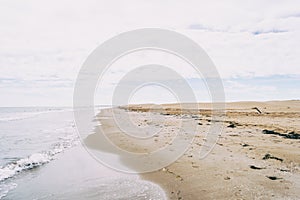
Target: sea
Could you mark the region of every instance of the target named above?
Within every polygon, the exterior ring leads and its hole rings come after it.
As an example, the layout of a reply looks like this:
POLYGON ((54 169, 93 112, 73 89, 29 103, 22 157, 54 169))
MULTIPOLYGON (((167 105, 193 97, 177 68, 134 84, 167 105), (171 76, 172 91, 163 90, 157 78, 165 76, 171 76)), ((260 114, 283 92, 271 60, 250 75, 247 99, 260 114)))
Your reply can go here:
POLYGON ((16 179, 18 175, 30 170, 46 164, 53 160, 55 155, 60 153, 67 149, 79 144, 79 139, 77 135, 73 118, 73 113, 71 108, 51 107, 1 107, 0 110, 0 187, 0 199, 6 196, 9 191, 17 187, 17 184, 8 179, 16 179))
MULTIPOLYGON (((35 191, 39 191, 38 187, 37 181, 28 186, 26 184, 35 179, 35 173, 48 173, 46 169, 45 172, 36 170, 44 167, 55 161, 58 156, 71 149, 81 145, 79 137, 76 130, 72 108, 66 107, 0 107, 0 199, 22 199, 27 191, 29 196, 26 199, 30 198, 35 199, 53 199, 51 198, 44 198, 36 194, 31 194, 35 191), (34 190, 30 194, 28 191, 28 187, 34 190), (24 194, 17 194, 24 192, 24 194)), ((128 195, 132 195, 138 192, 141 196, 133 199, 163 199, 160 189, 151 184, 132 181, 125 176, 125 179, 116 179, 107 181, 99 178, 90 185, 102 185, 101 192, 96 198, 99 199, 129 199, 128 195), (133 184, 140 185, 145 185, 142 194, 139 188, 129 194, 124 191, 132 191, 133 184), (116 185, 118 182, 123 191, 116 194, 116 190, 121 191, 116 185), (130 183, 126 186, 124 182, 130 183)), ((69 198, 60 195, 60 199, 67 199, 69 198)), ((104 106, 100 106, 96 108, 100 111, 104 106)), ((47 180, 42 182, 47 186, 47 180)), ((80 188, 86 187, 83 184, 80 188)), ((68 192, 74 193, 75 191, 68 192)))

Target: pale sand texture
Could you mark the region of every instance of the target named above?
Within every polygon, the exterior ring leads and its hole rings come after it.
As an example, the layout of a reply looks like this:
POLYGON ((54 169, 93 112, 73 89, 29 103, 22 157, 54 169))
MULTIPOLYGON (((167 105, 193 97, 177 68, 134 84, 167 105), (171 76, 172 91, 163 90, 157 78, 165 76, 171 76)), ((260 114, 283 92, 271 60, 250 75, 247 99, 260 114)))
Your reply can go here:
MULTIPOLYGON (((211 125, 211 104, 198 104, 200 112, 196 110, 196 104, 188 104, 189 109, 180 110, 178 105, 164 105, 160 108, 150 109, 154 105, 136 105, 120 108, 114 110, 121 115, 126 112, 134 123, 141 127, 151 126, 164 128, 159 134, 147 140, 134 139, 128 135, 124 135, 113 121, 111 110, 105 110, 97 116, 106 135, 119 147, 128 151, 137 153, 144 152, 151 152, 166 145, 172 145, 172 138, 178 133, 181 120, 187 120, 197 125, 197 131, 195 139, 189 149, 174 163, 158 171, 140 175, 145 179, 158 184, 163 188, 170 199, 300 199, 300 139, 292 139, 285 136, 297 137, 300 132, 300 101, 275 101, 271 102, 239 102, 226 104, 226 116, 224 124, 225 128, 214 149, 205 159, 200 160, 198 155, 206 133, 211 125), (262 134, 264 129, 277 131, 273 134, 262 134), (165 117, 165 123, 161 122, 160 116, 165 117), (295 133, 289 135, 290 131, 295 133)), ((97 142, 97 132, 87 137, 86 144, 91 148, 103 151, 109 151, 97 142)), ((133 167, 121 157, 121 161, 127 166, 133 167)), ((186 134, 185 140, 191 139, 192 134, 186 134)))

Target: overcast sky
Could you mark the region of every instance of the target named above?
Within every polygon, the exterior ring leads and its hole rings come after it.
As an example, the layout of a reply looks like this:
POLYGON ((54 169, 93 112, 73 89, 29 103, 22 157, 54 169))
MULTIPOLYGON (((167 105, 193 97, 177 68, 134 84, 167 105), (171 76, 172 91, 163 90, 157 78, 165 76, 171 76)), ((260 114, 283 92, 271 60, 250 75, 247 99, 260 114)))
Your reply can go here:
MULTIPOLYGON (((176 31, 189 37, 198 43, 208 54, 215 64, 223 80, 227 101, 253 100, 300 99, 300 1, 259 0, 255 1, 218 1, 140 0, 132 1, 112 0, 108 1, 94 0, 77 1, 57 0, 46 1, 34 0, 0 0, 0 106, 61 105, 72 105, 73 89, 79 69, 87 57, 98 45, 122 32, 134 29, 152 27, 163 28, 176 31)), ((138 102, 143 101, 164 102, 173 101, 173 96, 156 87, 146 89, 132 98, 138 102)), ((97 97, 96 102, 104 104, 109 102, 110 84, 114 85, 123 73, 119 66, 132 63, 129 58, 121 63, 115 65, 115 71, 107 76, 107 90, 97 97)), ((166 60, 175 65, 180 65, 174 57, 161 54, 150 57, 156 53, 136 53, 132 58, 137 66, 137 60, 141 65, 153 60, 157 62, 166 60)), ((183 70, 189 72, 186 76, 189 82, 195 90, 199 101, 205 101, 209 100, 207 93, 202 86, 201 80, 194 77, 192 71, 183 70)))

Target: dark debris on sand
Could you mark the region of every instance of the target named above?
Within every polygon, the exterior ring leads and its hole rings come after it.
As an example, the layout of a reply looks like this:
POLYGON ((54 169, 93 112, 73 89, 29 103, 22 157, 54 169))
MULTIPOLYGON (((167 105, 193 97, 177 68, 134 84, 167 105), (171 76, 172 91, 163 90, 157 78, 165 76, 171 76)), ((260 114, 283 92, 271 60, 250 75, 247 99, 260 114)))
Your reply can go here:
POLYGON ((262 113, 257 107, 253 107, 252 109, 256 110, 259 114, 263 114, 262 113))
POLYGON ((229 122, 229 125, 226 127, 232 128, 234 128, 241 125, 237 124, 239 123, 234 122, 229 122))
POLYGON ((226 127, 232 128, 235 128, 237 126, 235 124, 231 123, 231 124, 226 127))
POLYGON ((266 134, 277 135, 287 139, 300 139, 300 134, 296 133, 293 131, 287 134, 283 134, 278 132, 276 132, 272 130, 266 130, 266 129, 261 132, 264 134, 266 134))
POLYGON ((241 143, 242 148, 243 147, 247 147, 251 145, 245 143, 241 143))
POLYGON ((286 138, 293 139, 300 139, 300 134, 298 134, 294 132, 290 132, 289 134, 285 135, 286 138))
POLYGON ((253 165, 250 165, 250 168, 252 169, 259 170, 264 169, 266 168, 257 167, 253 165))
POLYGON ((283 159, 273 156, 270 154, 265 154, 265 157, 264 155, 263 160, 273 159, 283 162, 283 159))
POLYGON ((271 180, 278 180, 283 178, 279 178, 275 176, 265 176, 271 180))

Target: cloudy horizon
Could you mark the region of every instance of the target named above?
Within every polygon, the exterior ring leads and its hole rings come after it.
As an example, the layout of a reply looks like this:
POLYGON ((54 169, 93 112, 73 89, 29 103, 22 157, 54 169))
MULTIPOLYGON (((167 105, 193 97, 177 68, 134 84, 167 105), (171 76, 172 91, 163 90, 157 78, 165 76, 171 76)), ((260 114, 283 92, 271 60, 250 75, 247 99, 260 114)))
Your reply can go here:
MULTIPOLYGON (((59 106, 72 105, 73 89, 80 67, 88 56, 98 45, 122 32, 142 28, 154 27, 172 30, 187 36, 199 44, 207 53, 214 63, 219 72, 223 82, 227 101, 259 101, 300 99, 300 72, 299 68, 300 60, 300 1, 253 1, 249 2, 233 1, 222 2, 214 1, 191 1, 187 2, 179 1, 129 1, 114 0, 109 2, 105 1, 51 1, 43 2, 35 0, 25 1, 11 1, 3 0, 0 4, 0 91, 2 95, 0 106, 59 106)), ((96 101, 97 104, 109 104, 109 93, 123 72, 120 67, 163 61, 173 66, 181 65, 174 57, 161 54, 141 53, 115 64, 115 71, 108 75, 106 87, 108 91, 104 91, 96 101)), ((209 101, 209 96, 202 85, 200 77, 193 77, 193 70, 188 70, 188 65, 183 72, 197 95, 197 101, 209 101)), ((149 89, 135 98, 136 102, 150 101, 162 103, 174 101, 171 96, 162 96, 162 91, 149 89)))

